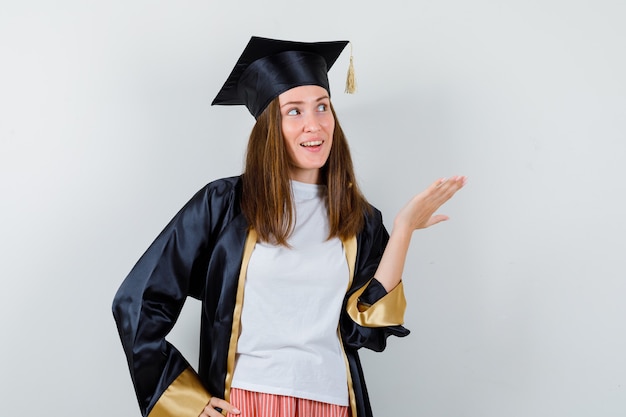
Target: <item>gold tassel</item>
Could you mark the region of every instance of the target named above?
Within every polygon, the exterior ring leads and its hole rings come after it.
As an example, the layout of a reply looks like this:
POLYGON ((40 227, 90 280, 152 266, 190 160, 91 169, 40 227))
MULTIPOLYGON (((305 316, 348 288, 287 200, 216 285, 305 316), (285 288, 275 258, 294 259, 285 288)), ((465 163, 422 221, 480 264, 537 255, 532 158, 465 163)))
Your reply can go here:
POLYGON ((345 93, 351 94, 355 93, 357 88, 355 76, 354 71, 353 59, 352 50, 352 43, 350 43, 350 59, 345 89, 345 93))

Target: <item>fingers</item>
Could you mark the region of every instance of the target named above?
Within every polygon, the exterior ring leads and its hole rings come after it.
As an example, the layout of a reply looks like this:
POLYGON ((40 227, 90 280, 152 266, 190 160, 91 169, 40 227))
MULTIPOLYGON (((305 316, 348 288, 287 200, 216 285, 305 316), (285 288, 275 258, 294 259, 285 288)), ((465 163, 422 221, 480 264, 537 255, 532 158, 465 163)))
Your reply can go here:
POLYGON ((449 178, 444 178, 437 181, 429 187, 428 193, 436 200, 441 204, 448 200, 459 190, 466 184, 467 180, 467 176, 456 176, 449 178))
POLYGON ((441 214, 434 214, 441 206, 454 196, 454 194, 466 184, 467 180, 467 176, 456 176, 449 178, 443 178, 436 181, 423 193, 423 205, 421 206, 422 212, 428 219, 417 228, 429 227, 438 223, 448 220, 448 216, 441 214))
POLYGON ((226 401, 222 399, 216 397, 212 397, 208 404, 200 415, 199 417, 223 417, 222 411, 231 414, 236 415, 240 414, 240 410, 235 407, 226 401))
POLYGON ((467 176, 455 176, 450 178, 443 178, 436 181, 431 187, 437 189, 442 188, 448 190, 452 189, 455 191, 461 188, 466 184, 467 180, 467 176))
POLYGON ((440 214, 436 214, 438 215, 434 215, 431 217, 426 225, 426 227, 429 227, 439 223, 445 221, 449 220, 449 217, 446 215, 440 214))
POLYGON ((455 176, 450 178, 443 178, 436 181, 423 191, 412 198, 399 212, 394 221, 394 229, 409 231, 420 229, 448 220, 448 216, 441 214, 435 214, 443 204, 447 202, 453 195, 465 185, 467 181, 467 177, 463 176, 455 176))

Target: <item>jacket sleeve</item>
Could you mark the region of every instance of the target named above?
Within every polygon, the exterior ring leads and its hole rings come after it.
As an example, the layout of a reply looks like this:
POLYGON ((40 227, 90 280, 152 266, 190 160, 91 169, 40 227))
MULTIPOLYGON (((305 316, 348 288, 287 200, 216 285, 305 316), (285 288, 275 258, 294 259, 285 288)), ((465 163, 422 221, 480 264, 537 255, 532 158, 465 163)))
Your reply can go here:
POLYGON ((210 395, 203 386, 196 373, 178 350, 165 339, 175 323, 188 295, 198 298, 204 291, 206 268, 212 244, 223 215, 223 202, 228 199, 228 189, 207 186, 196 194, 175 216, 146 251, 120 286, 113 301, 113 312, 132 378, 142 415, 154 417, 197 417, 210 399, 210 395))
POLYGON ((382 216, 378 210, 373 209, 373 214, 367 217, 366 226, 357 238, 357 252, 352 285, 346 296, 340 324, 344 344, 349 348, 356 349, 363 347, 376 351, 385 350, 387 337, 392 336, 403 337, 409 335, 409 330, 403 327, 404 315, 406 304, 402 281, 388 293, 382 285, 374 276, 389 238, 388 233, 382 222, 382 216))

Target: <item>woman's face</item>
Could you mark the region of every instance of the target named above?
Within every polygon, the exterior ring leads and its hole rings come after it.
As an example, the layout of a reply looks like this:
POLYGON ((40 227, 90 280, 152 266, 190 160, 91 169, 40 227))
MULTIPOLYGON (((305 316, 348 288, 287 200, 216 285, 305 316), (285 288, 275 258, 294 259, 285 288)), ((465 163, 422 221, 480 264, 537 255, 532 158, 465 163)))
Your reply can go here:
POLYGON ((291 179, 307 183, 319 183, 320 170, 327 161, 332 145, 335 122, 330 106, 330 99, 327 91, 323 87, 311 85, 295 87, 279 95, 279 103, 282 122, 282 131, 290 163, 289 171, 291 179))

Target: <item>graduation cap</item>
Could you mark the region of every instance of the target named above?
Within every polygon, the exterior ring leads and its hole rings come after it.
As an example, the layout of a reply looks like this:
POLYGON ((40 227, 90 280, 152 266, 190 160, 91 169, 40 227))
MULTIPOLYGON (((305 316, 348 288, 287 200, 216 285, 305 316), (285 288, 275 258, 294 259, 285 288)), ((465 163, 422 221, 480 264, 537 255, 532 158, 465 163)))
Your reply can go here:
POLYGON ((252 37, 243 52, 225 83, 213 101, 211 105, 245 105, 256 119, 262 113, 272 100, 282 93, 292 88, 304 85, 317 85, 323 87, 330 93, 327 73, 349 41, 317 42, 313 43, 288 41, 256 37, 252 37))

